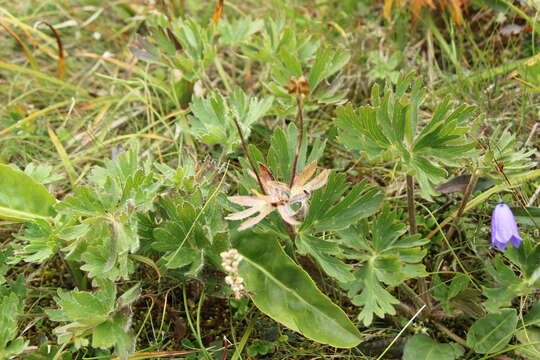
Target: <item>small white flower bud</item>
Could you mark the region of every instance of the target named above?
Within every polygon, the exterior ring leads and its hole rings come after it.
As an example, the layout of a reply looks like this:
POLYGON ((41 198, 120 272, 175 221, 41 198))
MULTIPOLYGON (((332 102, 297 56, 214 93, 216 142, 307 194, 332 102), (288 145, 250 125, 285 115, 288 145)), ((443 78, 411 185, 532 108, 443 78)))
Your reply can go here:
POLYGON ((236 249, 231 249, 228 251, 220 253, 220 256, 222 260, 222 264, 224 271, 228 274, 224 279, 226 284, 229 285, 234 294, 235 298, 239 299, 242 297, 244 288, 244 279, 238 275, 238 267, 242 259, 242 257, 236 249))

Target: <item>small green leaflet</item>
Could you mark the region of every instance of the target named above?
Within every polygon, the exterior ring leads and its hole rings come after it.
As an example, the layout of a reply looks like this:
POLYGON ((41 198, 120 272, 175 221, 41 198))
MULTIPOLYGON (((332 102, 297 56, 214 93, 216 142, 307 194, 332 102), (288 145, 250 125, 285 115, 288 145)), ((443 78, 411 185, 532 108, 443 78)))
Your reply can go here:
POLYGON ((55 331, 58 337, 58 344, 74 341, 77 348, 88 344, 87 336, 92 335, 92 346, 104 348, 114 347, 116 352, 121 359, 126 359, 134 349, 133 337, 126 330, 130 322, 129 318, 131 315, 128 306, 138 299, 141 291, 138 284, 129 289, 121 296, 117 298, 117 291, 115 285, 108 281, 99 281, 100 288, 94 292, 81 291, 75 290, 68 292, 59 289, 55 300, 60 308, 45 311, 50 319, 57 322, 67 322, 68 324, 57 327, 55 331))
POLYGON ((420 185, 420 193, 426 200, 437 194, 433 186, 446 180, 446 172, 441 166, 459 166, 459 161, 472 155, 475 144, 465 136, 474 110, 473 107, 463 105, 454 108, 448 99, 441 102, 433 111, 431 119, 423 127, 418 113, 425 95, 420 82, 414 79, 414 73, 400 77, 395 87, 388 85, 382 93, 378 85, 372 86, 371 105, 355 109, 350 105, 338 109, 336 125, 341 131, 338 139, 351 150, 365 152, 369 158, 390 158, 398 162, 402 171, 415 177, 420 185))
POLYGON ((426 252, 419 247, 427 242, 418 235, 412 236, 404 236, 406 229, 402 223, 396 222, 395 215, 385 208, 369 227, 366 219, 362 221, 357 225, 345 230, 338 232, 340 242, 349 249, 344 251, 344 257, 359 260, 358 269, 354 272, 355 280, 341 285, 347 290, 354 304, 363 308, 357 318, 368 327, 372 322, 374 316, 382 317, 386 314, 396 314, 393 306, 399 302, 383 285, 396 286, 409 278, 426 276, 427 274, 421 261, 426 252))
POLYGON ((442 344, 438 343, 428 336, 424 334, 417 334, 407 340, 404 350, 403 360, 453 360, 457 359, 464 354, 464 350, 462 346, 456 343, 442 344))
POLYGON ((483 318, 476 321, 470 328, 467 334, 467 344, 478 353, 485 354, 493 353, 501 350, 507 345, 514 334, 518 321, 517 313, 515 309, 504 309, 499 312, 501 313, 488 314, 483 318))

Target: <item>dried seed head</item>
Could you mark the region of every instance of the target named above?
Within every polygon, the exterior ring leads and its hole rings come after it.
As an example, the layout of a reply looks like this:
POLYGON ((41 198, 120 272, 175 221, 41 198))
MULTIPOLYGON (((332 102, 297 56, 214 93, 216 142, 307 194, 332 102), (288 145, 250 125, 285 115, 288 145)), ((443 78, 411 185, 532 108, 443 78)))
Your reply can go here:
POLYGON ((304 97, 308 95, 309 91, 309 85, 307 81, 303 75, 299 79, 295 76, 291 76, 289 80, 289 84, 285 86, 285 88, 288 92, 290 94, 294 94, 298 96, 302 96, 304 97))

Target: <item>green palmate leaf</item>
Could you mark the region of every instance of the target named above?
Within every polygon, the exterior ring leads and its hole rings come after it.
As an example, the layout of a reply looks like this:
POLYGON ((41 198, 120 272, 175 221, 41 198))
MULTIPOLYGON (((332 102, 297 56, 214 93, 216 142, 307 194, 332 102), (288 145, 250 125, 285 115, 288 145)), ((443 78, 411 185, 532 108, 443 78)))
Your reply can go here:
POLYGON ((56 310, 49 310, 48 314, 52 321, 78 321, 81 325, 93 327, 103 322, 114 309, 116 297, 116 289, 112 283, 104 283, 101 289, 94 293, 83 291, 79 291, 75 290, 70 292, 59 289, 57 296, 56 301, 60 308, 56 310))
POLYGON ((116 351, 121 358, 126 359, 133 347, 133 337, 125 331, 126 326, 128 323, 127 319, 120 314, 115 314, 112 318, 103 322, 93 329, 92 336, 92 346, 102 348, 110 348, 114 346, 116 351))
POLYGON ((48 165, 37 165, 33 163, 30 163, 25 167, 24 172, 38 182, 45 185, 56 182, 64 178, 63 174, 52 174, 53 167, 48 165))
POLYGON ((199 272, 204 264, 204 251, 196 249, 187 248, 183 248, 174 252, 169 256, 165 258, 167 261, 166 266, 169 268, 177 268, 188 267, 186 270, 186 274, 195 274, 199 272))
POLYGON ((302 232, 310 232, 314 233, 324 231, 335 231, 344 229, 364 218, 374 214, 379 208, 383 200, 383 196, 378 188, 368 184, 365 180, 351 187, 345 180, 346 176, 343 174, 330 174, 327 185, 322 189, 315 192, 311 198, 309 212, 300 230, 302 232))
POLYGON ((413 73, 399 79, 395 87, 387 86, 383 96, 376 84, 372 90, 372 105, 355 109, 350 105, 338 109, 336 125, 341 131, 339 138, 342 143, 352 150, 365 152, 370 159, 381 157, 398 161, 401 170, 410 175, 415 176, 420 185, 420 194, 427 199, 437 194, 432 184, 444 182, 446 172, 441 166, 459 166, 459 161, 470 156, 475 145, 464 136, 469 131, 465 126, 471 125, 466 121, 471 117, 474 107, 459 106, 454 109, 448 100, 441 102, 434 110, 431 119, 424 125, 419 116, 419 108, 425 95, 421 87, 421 83, 413 80, 413 73))
POLYGON ((309 95, 305 100, 305 109, 315 110, 323 104, 339 103, 346 96, 339 79, 334 75, 343 68, 350 58, 350 53, 336 48, 327 48, 321 47, 321 43, 310 34, 297 31, 293 28, 286 26, 282 20, 266 22, 260 37, 255 37, 255 41, 243 48, 249 57, 267 62, 271 65, 272 83, 264 85, 273 93, 278 96, 278 101, 282 106, 276 110, 280 111, 280 115, 286 116, 294 114, 295 108, 294 104, 295 98, 289 95, 284 87, 292 76, 299 77, 304 75, 309 84, 309 95))
POLYGON ((233 244, 244 257, 240 265, 240 274, 244 279, 247 290, 254 293, 252 298, 256 306, 263 312, 275 320, 313 340, 334 346, 347 348, 355 346, 360 342, 360 334, 341 309, 330 301, 328 297, 321 293, 307 273, 302 269, 287 256, 274 237, 247 232, 241 232, 233 244))
POLYGON ((156 63, 167 66, 174 69, 180 69, 184 78, 189 81, 192 82, 203 77, 206 70, 213 62, 216 55, 216 47, 213 40, 216 33, 213 27, 203 27, 198 23, 192 19, 186 20, 181 17, 174 19, 168 18, 161 13, 157 13, 147 17, 151 32, 148 40, 146 39, 138 39, 139 44, 144 50, 135 47, 131 47, 132 52, 142 60, 156 63))
POLYGON ((335 278, 341 282, 348 282, 354 280, 354 276, 351 272, 352 266, 339 260, 339 256, 342 255, 342 251, 337 243, 335 242, 325 240, 312 236, 300 233, 297 241, 298 251, 302 254, 311 254, 327 274, 335 278))
POLYGON ((88 272, 90 277, 110 279, 114 281, 121 277, 125 279, 134 270, 133 261, 128 257, 139 249, 138 220, 135 211, 145 212, 152 209, 154 200, 161 185, 161 180, 154 178, 154 174, 149 171, 147 166, 143 168, 139 162, 136 148, 118 155, 118 159, 105 161, 105 167, 95 167, 90 174, 92 185, 75 189, 72 195, 66 197, 55 208, 73 222, 59 230, 55 236, 70 243, 63 250, 68 253, 68 259, 84 263, 80 268, 88 272))
POLYGON ((531 158, 534 154, 534 150, 523 147, 519 147, 516 135, 507 130, 500 128, 496 128, 490 136, 490 140, 483 145, 487 152, 481 158, 480 165, 484 172, 492 172, 491 177, 497 182, 505 182, 509 179, 522 175, 535 166, 535 162, 531 158), (504 175, 498 171, 492 171, 500 167, 504 170, 504 175))
POLYGON ((156 218, 154 222, 159 218, 159 223, 153 229, 149 238, 151 248, 165 254, 158 262, 168 268, 183 268, 186 274, 193 275, 199 272, 205 263, 205 258, 217 267, 221 262, 219 253, 226 250, 229 246, 228 238, 224 233, 226 228, 223 220, 222 209, 217 205, 218 197, 206 198, 202 193, 202 188, 193 191, 189 196, 191 203, 185 201, 186 196, 173 196, 161 199, 157 204, 156 218))
MULTIPOLYGON (((315 39, 308 33, 302 33, 291 27, 287 26, 283 18, 278 18, 265 21, 263 30, 260 36, 256 38, 254 42, 244 49, 249 57, 256 60, 261 60, 273 63, 278 60, 277 57, 280 52, 288 52, 290 57, 296 58, 301 63, 307 62, 313 57, 320 45, 320 41, 315 39)), ((289 67, 299 67, 295 64, 289 67)), ((287 76, 284 81, 288 80, 287 76)))
POLYGON ((29 224, 24 230, 24 235, 16 235, 16 239, 26 242, 23 248, 23 252, 18 256, 27 262, 42 263, 55 253, 59 244, 58 239, 54 232, 53 228, 50 223, 44 220, 35 220, 34 222, 29 224))
POLYGON ((21 171, 4 164, 0 164, 0 219, 5 219, 13 221, 29 221, 37 219, 43 219, 53 216, 54 212, 52 206, 56 203, 56 199, 50 194, 44 186, 25 173, 21 171))
POLYGON ((58 343, 62 344, 74 341, 77 348, 87 343, 86 337, 92 335, 92 347, 109 348, 114 346, 116 353, 123 359, 127 359, 128 354, 133 351, 133 339, 128 332, 130 312, 127 306, 137 299, 140 294, 140 289, 138 285, 134 286, 117 299, 115 286, 110 282, 100 282, 100 288, 94 293, 76 290, 69 292, 58 289, 58 295, 55 299, 60 308, 46 311, 49 317, 53 321, 69 323, 55 329, 58 339, 58 343))
POLYGON ((264 27, 264 23, 261 19, 253 20, 250 16, 228 21, 228 19, 224 19, 219 23, 218 30, 220 34, 220 43, 224 45, 235 45, 246 42, 247 38, 260 31, 264 27))
POLYGON ((318 52, 315 58, 315 60, 308 78, 308 83, 313 92, 323 79, 327 78, 337 72, 346 65, 351 56, 348 52, 335 49, 325 49, 318 52))
MULTIPOLYGON (((379 268, 372 262, 368 262, 353 274, 357 280, 343 285, 348 292, 352 299, 353 304, 362 307, 362 311, 358 314, 358 319, 363 322, 366 327, 372 323, 374 315, 382 318, 387 314, 395 315, 396 311, 393 305, 398 304, 399 300, 392 295, 383 287, 377 275, 379 268), (359 292, 361 295, 354 295, 359 292)), ((396 260, 390 265, 396 270, 400 269, 396 260)), ((385 265, 386 269, 390 269, 388 260, 385 265)))
POLYGON ((382 317, 386 314, 396 314, 393 306, 399 302, 383 285, 395 286, 412 277, 427 276, 424 266, 420 263, 426 252, 419 247, 428 241, 417 236, 403 236, 406 231, 405 225, 396 222, 394 214, 385 209, 374 221, 370 228, 366 219, 359 224, 338 232, 340 243, 347 248, 344 253, 347 258, 361 260, 358 269, 354 272, 355 280, 341 285, 347 290, 354 304, 363 307, 358 317, 366 326, 370 325, 375 315, 382 317))
POLYGON ((430 360, 434 359, 441 360, 455 360, 464 354, 464 350, 463 347, 456 343, 442 344, 438 343, 428 336, 424 334, 417 334, 407 340, 404 350, 403 360, 430 360))
POLYGON ((343 252, 338 241, 322 239, 310 234, 326 231, 335 231, 344 229, 366 217, 370 216, 378 210, 383 200, 383 196, 376 187, 369 185, 364 181, 351 187, 345 180, 345 175, 331 174, 327 186, 315 192, 310 201, 310 206, 308 214, 300 229, 296 243, 299 253, 310 255, 317 261, 328 275, 344 283, 354 281, 354 276, 351 272, 352 266, 342 262, 343 252))
POLYGON ((478 353, 487 354, 499 351, 507 345, 512 337, 516 328, 518 321, 517 313, 515 309, 504 309, 499 313, 493 314, 489 314, 483 318, 476 321, 469 330, 467 336, 467 344, 478 353))
POLYGON ((271 106, 273 101, 273 97, 267 97, 262 100, 246 95, 242 90, 237 89, 226 99, 217 92, 212 92, 205 98, 195 97, 190 105, 193 116, 190 116, 190 128, 185 129, 202 141, 210 145, 214 145, 218 144, 222 146, 226 155, 230 152, 240 143, 240 139, 234 120, 238 121, 244 136, 249 137, 252 125, 266 115, 271 106))
POLYGON ((454 309, 458 308, 462 310, 465 307, 478 309, 477 303, 479 300, 479 292, 467 287, 470 281, 468 277, 462 274, 456 274, 450 282, 443 283, 437 274, 434 276, 433 297, 440 302, 446 314, 451 315, 454 309))
POLYGON ((378 80, 387 80, 394 84, 398 81, 400 76, 399 67, 400 64, 403 60, 404 55, 400 52, 396 52, 392 54, 389 58, 386 58, 379 53, 379 51, 371 51, 369 54, 369 61, 371 66, 369 71, 367 75, 371 81, 378 80))

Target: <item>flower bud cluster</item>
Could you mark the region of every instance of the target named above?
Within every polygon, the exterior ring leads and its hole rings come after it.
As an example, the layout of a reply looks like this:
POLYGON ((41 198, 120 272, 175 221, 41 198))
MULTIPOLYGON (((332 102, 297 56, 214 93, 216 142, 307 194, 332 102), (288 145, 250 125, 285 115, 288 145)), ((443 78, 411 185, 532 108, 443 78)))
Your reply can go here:
POLYGON ((222 259, 222 265, 224 269, 228 274, 225 278, 225 282, 230 286, 233 292, 236 299, 240 299, 242 297, 244 290, 243 278, 238 275, 238 267, 242 259, 242 257, 236 249, 230 249, 229 251, 223 252, 220 255, 222 259))

